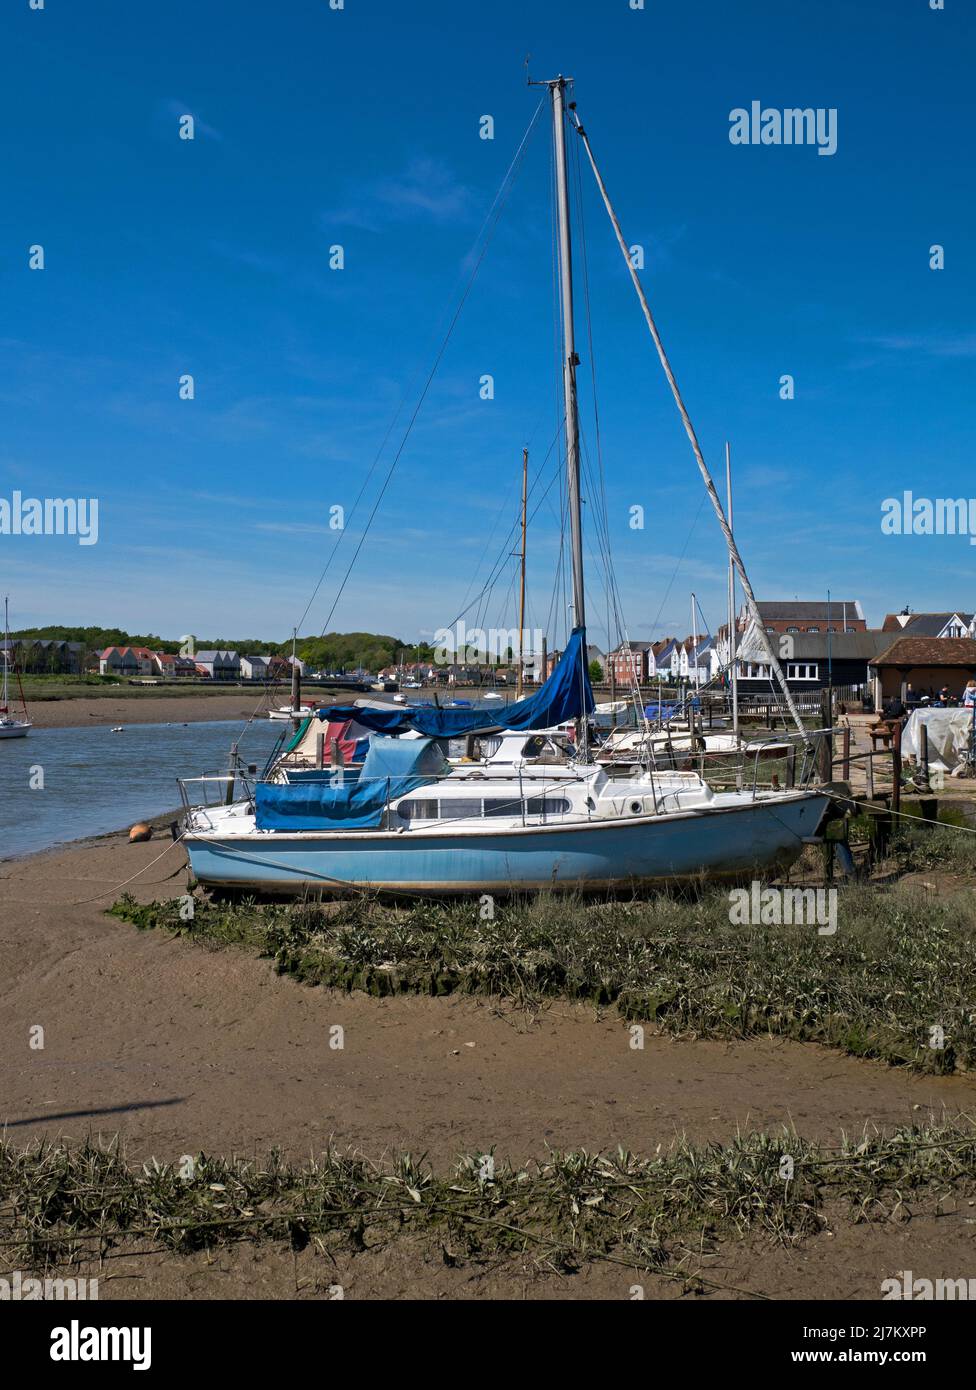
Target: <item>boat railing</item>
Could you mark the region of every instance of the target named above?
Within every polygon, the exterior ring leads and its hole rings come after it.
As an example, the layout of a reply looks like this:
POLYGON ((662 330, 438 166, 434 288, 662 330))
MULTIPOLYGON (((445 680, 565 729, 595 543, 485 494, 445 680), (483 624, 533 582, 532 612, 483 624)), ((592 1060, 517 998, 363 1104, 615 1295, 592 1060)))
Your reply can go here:
POLYGON ((752 760, 752 795, 754 800, 766 790, 805 789, 811 785, 824 761, 824 749, 837 731, 833 727, 793 732, 784 732, 748 745, 747 751, 752 760), (760 769, 762 765, 768 774, 768 785, 760 783, 760 769), (770 751, 782 749, 783 757, 770 759, 770 751), (779 771, 771 763, 782 764, 782 784, 779 771))
POLYGON ((232 773, 214 774, 205 774, 197 777, 177 779, 182 803, 185 811, 213 809, 228 804, 239 787, 247 798, 253 797, 253 784, 257 779, 250 777, 238 770, 232 773), (191 795, 190 788, 200 788, 199 794, 191 795))

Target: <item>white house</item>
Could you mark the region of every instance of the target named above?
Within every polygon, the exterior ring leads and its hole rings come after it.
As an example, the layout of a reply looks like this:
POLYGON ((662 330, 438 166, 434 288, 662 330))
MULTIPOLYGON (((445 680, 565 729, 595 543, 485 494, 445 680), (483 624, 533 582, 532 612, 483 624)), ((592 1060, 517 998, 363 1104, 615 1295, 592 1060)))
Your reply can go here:
POLYGON ((241 655, 240 660, 240 673, 242 678, 266 681, 269 675, 269 662, 267 656, 259 655, 241 655))
POLYGON ((707 685, 713 674, 713 669, 718 664, 714 637, 700 637, 696 645, 692 638, 681 644, 679 659, 679 673, 682 678, 697 686, 707 685))
POLYGON ((672 656, 677 645, 676 639, 667 638, 652 644, 647 653, 647 678, 653 682, 659 679, 670 681, 671 675, 672 656))

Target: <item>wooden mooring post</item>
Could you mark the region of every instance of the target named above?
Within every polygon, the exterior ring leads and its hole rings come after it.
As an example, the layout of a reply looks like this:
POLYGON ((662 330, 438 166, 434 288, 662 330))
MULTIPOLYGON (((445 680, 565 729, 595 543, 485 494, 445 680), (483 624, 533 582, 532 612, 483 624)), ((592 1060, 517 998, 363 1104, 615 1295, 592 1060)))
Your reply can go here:
MULTIPOLYGON (((833 747, 832 734, 828 732, 821 735, 820 754, 820 777, 823 782, 832 781, 833 747)), ((823 689, 820 694, 820 717, 821 729, 829 731, 832 727, 832 701, 830 689, 823 689)))

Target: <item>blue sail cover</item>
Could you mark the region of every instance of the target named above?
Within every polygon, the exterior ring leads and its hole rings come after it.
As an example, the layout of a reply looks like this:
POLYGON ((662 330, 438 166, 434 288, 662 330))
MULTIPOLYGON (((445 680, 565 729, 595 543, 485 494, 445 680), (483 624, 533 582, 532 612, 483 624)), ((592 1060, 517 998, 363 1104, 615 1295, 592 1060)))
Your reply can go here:
POLYGON ((369 741, 369 748, 361 772, 354 780, 346 773, 342 782, 302 782, 294 784, 257 783, 255 795, 256 828, 260 830, 286 831, 375 828, 380 825, 389 799, 404 795, 434 780, 445 767, 444 754, 433 739, 398 739, 375 737, 369 741))
POLYGON ((560 660, 552 674, 534 694, 508 706, 442 709, 430 706, 378 709, 349 706, 327 707, 316 712, 321 720, 355 719, 357 723, 378 733, 394 735, 413 730, 431 738, 450 738, 499 729, 524 731, 548 728, 593 712, 595 703, 585 660, 585 631, 578 627, 573 632, 560 660))

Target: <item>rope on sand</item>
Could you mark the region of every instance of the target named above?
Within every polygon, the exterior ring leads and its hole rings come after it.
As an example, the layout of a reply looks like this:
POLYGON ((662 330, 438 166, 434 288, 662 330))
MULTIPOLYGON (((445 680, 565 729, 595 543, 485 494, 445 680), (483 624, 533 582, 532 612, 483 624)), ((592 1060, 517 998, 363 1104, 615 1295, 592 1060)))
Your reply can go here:
MULTIPOLYGON (((161 860, 175 845, 181 842, 184 837, 185 832, 181 831, 157 856, 130 877, 98 894, 91 897, 79 900, 71 900, 50 904, 54 906, 72 906, 87 905, 98 901, 107 896, 113 896, 122 888, 126 887, 161 860)), ((30 900, 9 899, 6 901, 25 903, 30 900)), ((166 878, 171 878, 181 870, 177 869, 166 878)), ((164 879, 157 882, 164 882, 168 880, 164 879)))

